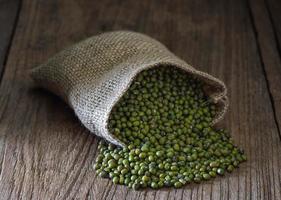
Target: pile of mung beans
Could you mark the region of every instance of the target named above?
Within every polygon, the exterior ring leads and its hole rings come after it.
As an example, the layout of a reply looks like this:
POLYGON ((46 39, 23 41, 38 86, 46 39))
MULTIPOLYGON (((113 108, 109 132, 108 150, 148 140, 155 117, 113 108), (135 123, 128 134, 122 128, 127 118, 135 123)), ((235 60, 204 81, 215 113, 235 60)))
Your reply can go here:
POLYGON ((225 130, 212 128, 211 123, 216 113, 216 108, 204 93, 202 82, 180 69, 172 67, 159 67, 146 70, 137 75, 131 86, 113 109, 109 121, 109 129, 112 134, 125 144, 124 148, 118 147, 103 141, 99 142, 99 154, 96 159, 95 170, 100 177, 112 179, 113 183, 125 185, 131 188, 136 189, 150 187, 155 189, 165 187, 172 187, 179 188, 185 185, 193 182, 198 183, 204 180, 208 180, 219 175, 223 175, 227 172, 232 172, 242 162, 246 160, 246 157, 241 149, 235 146, 229 135, 225 130))

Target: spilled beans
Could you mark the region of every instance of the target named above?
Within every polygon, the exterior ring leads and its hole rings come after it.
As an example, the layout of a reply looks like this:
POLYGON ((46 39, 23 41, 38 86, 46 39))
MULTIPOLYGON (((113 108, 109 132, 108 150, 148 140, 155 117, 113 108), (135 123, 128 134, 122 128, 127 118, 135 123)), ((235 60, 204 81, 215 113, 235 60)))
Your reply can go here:
POLYGON ((198 183, 232 171, 242 162, 247 159, 243 151, 234 145, 232 140, 225 130, 212 128, 211 124, 212 120, 216 113, 216 108, 204 93, 203 88, 203 83, 192 77, 181 69, 170 67, 163 67, 149 69, 142 72, 136 77, 131 86, 126 93, 120 100, 113 109, 109 121, 109 128, 111 133, 126 145, 124 148, 118 147, 108 143, 101 141, 99 145, 99 154, 96 159, 95 169, 99 176, 105 178, 109 178, 116 184, 122 184, 134 189, 150 187, 155 189, 165 187, 172 187, 179 188, 192 182, 198 183))

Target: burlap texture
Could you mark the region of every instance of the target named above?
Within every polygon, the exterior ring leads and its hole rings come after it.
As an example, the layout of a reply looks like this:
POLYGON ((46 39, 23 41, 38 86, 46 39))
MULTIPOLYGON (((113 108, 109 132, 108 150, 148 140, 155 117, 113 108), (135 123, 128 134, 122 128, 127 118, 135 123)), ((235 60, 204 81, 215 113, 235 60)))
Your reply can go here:
POLYGON ((212 123, 216 123, 221 120, 228 106, 227 96, 227 91, 223 82, 208 74, 197 70, 173 54, 163 45, 159 42, 145 35, 138 33, 126 31, 114 31, 91 37, 59 53, 40 66, 32 70, 31 75, 38 85, 51 91, 65 100, 71 106, 83 125, 93 133, 101 137, 114 144, 123 146, 123 144, 110 133, 108 129, 108 118, 113 107, 126 91, 137 74, 143 70, 153 67, 170 66, 178 67, 199 78, 205 83, 205 91, 210 96, 212 101, 218 106, 218 114, 212 123))

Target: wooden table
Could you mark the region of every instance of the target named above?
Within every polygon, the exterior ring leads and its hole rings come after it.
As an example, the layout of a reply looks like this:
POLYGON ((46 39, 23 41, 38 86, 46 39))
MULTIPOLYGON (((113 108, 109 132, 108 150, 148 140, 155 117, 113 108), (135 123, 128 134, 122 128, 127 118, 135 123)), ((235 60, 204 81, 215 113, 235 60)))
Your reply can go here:
POLYGON ((277 199, 281 199, 281 67, 281 2, 272 0, 195 0, 153 0, 58 0, 0 0, 0 145, 0 199, 165 199, 277 199), (28 74, 29 70, 41 63, 63 48, 89 36, 106 31, 122 29, 133 30, 145 33, 161 41, 171 50, 189 63, 223 80, 228 87, 231 104, 223 125, 229 128, 236 143, 244 149, 249 160, 233 173, 199 184, 192 184, 180 189, 145 190, 134 191, 122 186, 115 186, 111 181, 97 177, 93 169, 93 165, 97 149, 97 138, 82 127, 70 108, 57 97, 45 91, 35 89, 28 74))

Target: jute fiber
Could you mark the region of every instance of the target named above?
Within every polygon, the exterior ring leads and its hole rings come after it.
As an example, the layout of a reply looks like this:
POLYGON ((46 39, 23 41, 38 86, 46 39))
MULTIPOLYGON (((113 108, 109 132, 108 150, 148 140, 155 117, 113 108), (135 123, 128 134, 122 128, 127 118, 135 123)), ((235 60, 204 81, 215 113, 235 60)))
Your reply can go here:
POLYGON ((91 37, 59 53, 40 66, 32 70, 31 75, 38 85, 51 91, 65 100, 72 108, 84 126, 93 133, 101 137, 114 144, 123 146, 123 144, 108 131, 108 121, 111 110, 117 102, 128 89, 135 76, 143 70, 153 67, 171 66, 180 68, 200 79, 205 83, 204 89, 206 93, 217 106, 218 111, 213 123, 214 124, 220 121, 228 108, 227 90, 223 82, 212 76, 196 69, 170 52, 163 44, 145 35, 138 33, 126 31, 118 31, 114 32, 110 32, 91 37))

